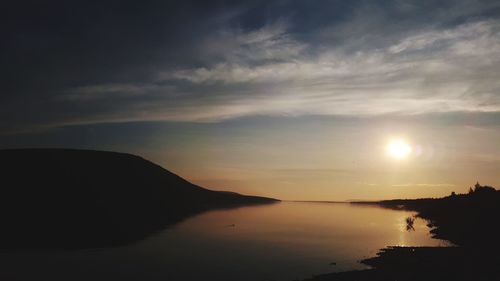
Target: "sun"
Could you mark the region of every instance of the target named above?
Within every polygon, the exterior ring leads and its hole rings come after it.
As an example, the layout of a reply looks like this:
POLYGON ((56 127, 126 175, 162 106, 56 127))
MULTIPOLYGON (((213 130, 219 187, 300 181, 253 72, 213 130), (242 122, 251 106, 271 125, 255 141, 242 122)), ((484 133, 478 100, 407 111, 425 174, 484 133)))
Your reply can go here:
POLYGON ((394 139, 389 142, 387 146, 387 150, 388 154, 394 158, 398 159, 402 159, 408 157, 412 151, 412 148, 410 144, 409 144, 405 141, 401 139, 394 139))

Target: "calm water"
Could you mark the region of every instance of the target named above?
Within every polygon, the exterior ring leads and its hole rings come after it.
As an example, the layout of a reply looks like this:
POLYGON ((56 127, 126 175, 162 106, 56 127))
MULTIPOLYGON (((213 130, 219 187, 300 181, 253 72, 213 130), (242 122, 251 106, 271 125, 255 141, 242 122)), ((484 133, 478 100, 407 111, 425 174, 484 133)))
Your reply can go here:
POLYGON ((221 280, 262 281, 275 280, 291 280, 309 277, 314 274, 365 268, 358 260, 375 255, 379 249, 389 245, 412 246, 446 246, 446 242, 430 238, 425 221, 415 220, 415 231, 407 232, 405 220, 412 212, 390 210, 372 206, 354 206, 349 204, 284 202, 278 204, 208 212, 191 218, 137 244, 121 248, 47 253, 0 253, 0 280, 7 280, 221 280))

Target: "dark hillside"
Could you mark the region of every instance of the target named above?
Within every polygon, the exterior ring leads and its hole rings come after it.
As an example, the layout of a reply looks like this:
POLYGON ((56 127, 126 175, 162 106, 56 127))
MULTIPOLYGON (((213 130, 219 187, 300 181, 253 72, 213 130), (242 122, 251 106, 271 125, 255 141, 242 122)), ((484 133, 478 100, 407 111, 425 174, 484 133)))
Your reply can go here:
POLYGON ((249 204, 273 203, 277 200, 262 197, 246 196, 234 193, 211 191, 193 184, 153 163, 133 155, 109 152, 57 149, 25 149, 21 150, 0 150, 0 219, 1 223, 0 242, 0 249, 39 248, 81 248, 120 245, 135 241, 182 219, 200 212, 215 208, 226 208, 249 204))

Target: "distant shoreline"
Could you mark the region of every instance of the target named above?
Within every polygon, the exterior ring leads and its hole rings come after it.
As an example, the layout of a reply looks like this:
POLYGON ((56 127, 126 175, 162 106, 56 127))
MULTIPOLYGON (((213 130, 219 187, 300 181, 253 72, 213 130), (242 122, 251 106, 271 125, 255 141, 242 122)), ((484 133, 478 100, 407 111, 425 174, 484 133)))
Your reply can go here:
POLYGON ((329 203, 338 204, 342 204, 351 203, 348 201, 323 201, 305 200, 282 200, 282 202, 287 202, 304 203, 329 203))

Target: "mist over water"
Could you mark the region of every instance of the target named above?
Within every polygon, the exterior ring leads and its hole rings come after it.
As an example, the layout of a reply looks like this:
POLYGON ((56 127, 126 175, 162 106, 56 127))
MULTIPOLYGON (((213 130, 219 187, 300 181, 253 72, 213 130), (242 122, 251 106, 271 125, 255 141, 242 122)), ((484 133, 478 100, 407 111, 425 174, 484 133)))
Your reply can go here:
POLYGON ((389 246, 447 246, 447 242, 431 238, 425 221, 419 219, 415 220, 412 231, 407 231, 405 220, 412 212, 385 209, 375 206, 362 206, 340 203, 283 202, 271 205, 244 207, 236 209, 211 211, 190 218, 147 239, 136 244, 118 248, 60 252, 34 252, 0 253, 0 278, 6 280, 184 280, 291 280, 310 277, 315 274, 366 268, 357 261, 375 255, 379 249, 389 246))

